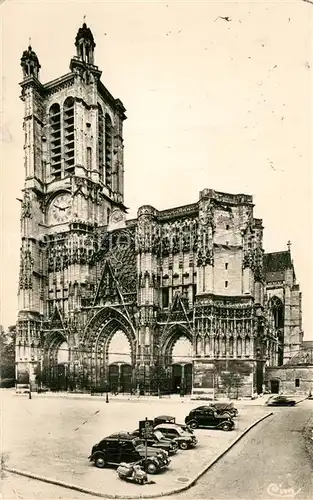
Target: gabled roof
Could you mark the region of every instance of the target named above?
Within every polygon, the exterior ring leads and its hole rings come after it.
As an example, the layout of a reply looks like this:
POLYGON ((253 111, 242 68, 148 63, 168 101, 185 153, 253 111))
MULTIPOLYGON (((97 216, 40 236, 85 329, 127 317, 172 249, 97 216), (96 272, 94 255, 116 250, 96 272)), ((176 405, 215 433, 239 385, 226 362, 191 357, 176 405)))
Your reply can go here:
POLYGON ((264 254, 264 261, 263 259, 265 273, 269 273, 283 271, 287 269, 293 269, 293 263, 292 265, 291 255, 289 251, 283 251, 279 252, 268 253, 264 254))
POLYGON ((286 365, 298 366, 309 365, 313 365, 313 349, 311 348, 307 349, 306 348, 302 349, 294 356, 289 360, 286 363, 286 365))

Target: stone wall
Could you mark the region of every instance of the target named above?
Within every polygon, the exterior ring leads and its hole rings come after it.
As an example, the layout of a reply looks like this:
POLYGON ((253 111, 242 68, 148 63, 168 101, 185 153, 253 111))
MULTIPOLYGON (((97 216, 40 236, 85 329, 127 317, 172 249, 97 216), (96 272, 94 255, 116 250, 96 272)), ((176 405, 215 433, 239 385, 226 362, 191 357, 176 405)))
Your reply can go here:
POLYGON ((279 391, 286 394, 309 394, 310 390, 313 391, 313 365, 308 366, 289 366, 273 368, 266 368, 265 382, 270 390, 271 385, 271 381, 279 381, 279 391), (300 386, 296 387, 296 383, 297 379, 300 386))

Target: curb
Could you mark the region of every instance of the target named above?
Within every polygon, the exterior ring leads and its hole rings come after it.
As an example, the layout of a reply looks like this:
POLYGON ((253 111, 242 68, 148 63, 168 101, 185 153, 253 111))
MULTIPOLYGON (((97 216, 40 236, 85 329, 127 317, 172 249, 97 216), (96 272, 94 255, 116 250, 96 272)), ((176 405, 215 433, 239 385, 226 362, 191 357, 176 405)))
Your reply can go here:
POLYGON ((296 405, 310 398, 307 397, 309 396, 305 397, 305 398, 301 400, 296 402, 296 405))
POLYGON ((117 499, 136 499, 159 498, 164 496, 168 496, 185 491, 193 486, 198 480, 201 477, 214 465, 238 442, 253 428, 274 413, 271 412, 255 421, 240 434, 223 452, 214 459, 199 472, 194 479, 190 481, 185 485, 175 489, 162 493, 135 495, 131 496, 127 495, 121 495, 107 494, 98 492, 73 485, 34 474, 3 466, 2 470, 15 474, 37 480, 50 484, 52 484, 83 493, 93 496, 104 498, 117 499))

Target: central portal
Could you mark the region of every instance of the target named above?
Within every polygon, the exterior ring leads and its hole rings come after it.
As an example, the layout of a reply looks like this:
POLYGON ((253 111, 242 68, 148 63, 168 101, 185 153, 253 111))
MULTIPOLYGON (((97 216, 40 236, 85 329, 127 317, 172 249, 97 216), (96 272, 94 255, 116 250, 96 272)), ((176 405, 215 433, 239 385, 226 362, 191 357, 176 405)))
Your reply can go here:
POLYGON ((131 354, 131 349, 127 337, 123 331, 119 330, 114 335, 109 343, 108 352, 109 376, 109 388, 112 393, 131 393, 132 389, 132 377, 131 354))
POLYGON ((172 386, 171 388, 173 393, 190 394, 192 389, 192 345, 189 339, 183 335, 177 339, 173 346, 172 355, 172 386))

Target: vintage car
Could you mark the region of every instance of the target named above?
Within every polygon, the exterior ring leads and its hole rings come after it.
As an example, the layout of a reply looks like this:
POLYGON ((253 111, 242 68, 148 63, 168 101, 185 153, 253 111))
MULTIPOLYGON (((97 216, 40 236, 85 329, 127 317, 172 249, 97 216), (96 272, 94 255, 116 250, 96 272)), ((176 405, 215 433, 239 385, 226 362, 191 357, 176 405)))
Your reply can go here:
POLYGON ((231 403, 224 402, 226 403, 221 402, 219 403, 217 402, 207 405, 213 408, 215 408, 217 414, 221 414, 221 415, 226 413, 230 415, 233 418, 239 415, 238 409, 234 407, 234 403, 230 402, 231 403))
POLYGON ((175 424, 171 424, 163 423, 165 424, 160 424, 155 427, 155 430, 161 431, 161 432, 166 438, 173 439, 176 441, 180 449, 184 450, 195 447, 197 443, 196 437, 192 434, 183 430, 179 425, 175 424))
POLYGON ((225 403, 219 402, 221 403, 215 402, 217 403, 211 403, 201 406, 198 407, 194 410, 198 410, 202 409, 204 410, 207 408, 212 408, 214 409, 216 414, 219 415, 229 416, 229 417, 233 418, 237 416, 238 416, 238 410, 234 407, 233 403, 225 403))
POLYGON ((166 423, 178 426, 182 428, 182 430, 191 434, 193 434, 193 431, 188 425, 179 423, 176 422, 176 418, 173 416, 165 415, 162 415, 155 417, 153 421, 153 426, 155 427, 161 424, 166 424, 166 423))
MULTIPOLYGON (((178 450, 178 444, 176 440, 166 438, 162 433, 161 431, 157 430, 154 429, 153 433, 148 437, 147 442, 148 446, 162 449, 166 451, 171 455, 176 454, 178 450)), ((137 429, 131 433, 133 436, 141 438, 140 437, 140 433, 139 429, 137 429)))
POLYGON ((87 458, 94 463, 96 467, 101 468, 108 466, 117 466, 122 463, 135 463, 142 466, 148 474, 154 474, 167 467, 170 462, 167 451, 157 448, 148 446, 146 450, 142 440, 133 436, 129 433, 125 432, 111 434, 92 447, 91 455, 87 458), (147 452, 147 460, 145 458, 147 452))
POLYGON ((202 428, 219 429, 226 431, 232 430, 234 428, 235 424, 231 417, 226 414, 218 415, 215 409, 208 406, 204 406, 193 409, 186 417, 185 421, 187 425, 194 429, 198 428, 202 428))
POLYGON ((267 406, 294 406, 296 405, 296 401, 287 397, 287 396, 280 395, 278 396, 273 396, 266 402, 267 406))

